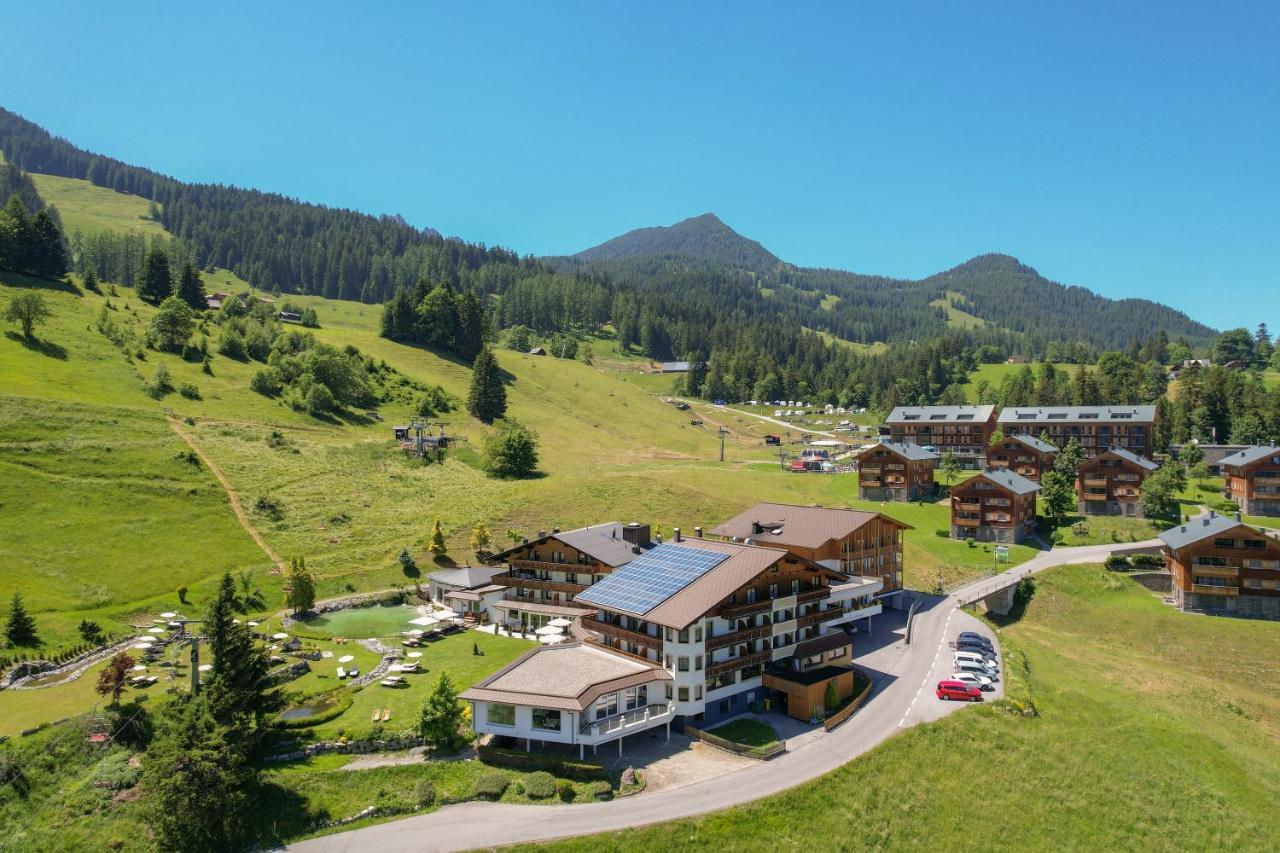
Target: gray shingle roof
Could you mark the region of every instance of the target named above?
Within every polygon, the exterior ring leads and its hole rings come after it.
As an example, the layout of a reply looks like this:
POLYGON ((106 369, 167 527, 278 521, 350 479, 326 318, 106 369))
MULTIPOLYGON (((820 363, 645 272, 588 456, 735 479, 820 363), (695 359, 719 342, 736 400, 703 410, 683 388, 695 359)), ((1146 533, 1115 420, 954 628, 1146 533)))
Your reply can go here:
MULTIPOLYGON (((608 566, 616 568, 625 564, 640 555, 634 552, 632 543, 625 541, 623 537, 624 524, 617 522, 607 522, 572 530, 550 533, 538 539, 531 539, 530 543, 540 543, 548 539, 555 539, 582 552, 608 566)), ((516 549, 526 547, 523 543, 493 555, 492 560, 502 559, 516 549)), ((647 544, 641 547, 641 553, 652 545, 647 544)))
POLYGON ((864 511, 840 508, 802 506, 767 502, 757 504, 714 528, 710 532, 713 536, 736 537, 740 540, 749 539, 762 543, 773 543, 800 547, 817 548, 834 539, 842 539, 877 518, 882 518, 905 529, 913 529, 909 525, 875 511, 864 511), (764 530, 756 531, 757 523, 764 530))
POLYGON ((1132 463, 1140 466, 1149 471, 1153 471, 1158 469, 1159 465, 1153 461, 1145 457, 1135 454, 1125 448, 1113 447, 1104 452, 1112 454, 1132 463))
POLYGON ((923 446, 905 442, 881 441, 874 445, 868 445, 856 451, 857 455, 882 447, 891 451, 909 461, 939 460, 940 456, 939 452, 926 450, 923 446))
POLYGON ((1009 489, 1019 495, 1040 491, 1040 486, 1033 481, 1007 469, 986 469, 979 475, 1001 486, 1009 489))
POLYGON ((473 589, 489 585, 493 577, 506 570, 501 568, 474 566, 467 566, 454 569, 435 572, 428 575, 428 579, 447 585, 463 589, 473 589))
POLYGON ((1142 422, 1155 420, 1155 406, 1047 406, 1007 407, 1001 411, 997 423, 1006 424, 1088 421, 1093 422, 1142 422))
POLYGON ((1054 453, 1058 451, 1057 447, 1050 443, 1028 434, 1016 434, 1006 437, 1007 440, 1017 441, 1042 453, 1054 453))
POLYGON ((1225 457, 1219 461, 1218 465, 1231 465, 1236 466, 1249 464, 1269 456, 1280 456, 1280 449, 1272 445, 1262 445, 1248 448, 1225 457))
POLYGON ((655 664, 648 664, 585 644, 571 642, 537 648, 462 693, 462 699, 537 706, 579 711, 588 708, 601 694, 644 684, 671 680, 671 675, 655 664))
POLYGON ((1243 524, 1233 515, 1213 515, 1193 519, 1181 525, 1172 527, 1160 533, 1159 538, 1173 551, 1210 537, 1219 535, 1243 524))
POLYGON ((994 405, 962 405, 960 406, 901 406, 894 408, 886 419, 886 423, 947 423, 966 422, 982 423, 988 420, 994 411, 994 405))

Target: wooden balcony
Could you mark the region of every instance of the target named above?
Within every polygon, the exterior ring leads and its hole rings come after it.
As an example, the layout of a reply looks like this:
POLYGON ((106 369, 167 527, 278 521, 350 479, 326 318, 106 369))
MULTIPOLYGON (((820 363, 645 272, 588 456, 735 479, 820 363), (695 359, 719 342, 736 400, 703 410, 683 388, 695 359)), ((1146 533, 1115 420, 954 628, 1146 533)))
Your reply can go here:
POLYGON ((982 505, 977 501, 971 501, 961 500, 954 503, 953 506, 959 510, 964 511, 980 511, 982 505))
MULTIPOLYGON (((660 660, 648 658, 640 655, 636 655, 614 646, 611 646, 595 637, 587 637, 584 642, 595 647, 606 650, 612 653, 643 662, 651 666, 661 662, 660 660)), ((660 654, 660 650, 656 650, 660 654)))
POLYGON ((820 623, 843 616, 852 611, 855 608, 830 608, 797 617, 797 627, 801 628, 820 623))
POLYGON ((707 650, 712 651, 742 642, 753 641, 770 637, 772 629, 772 625, 764 625, 725 633, 707 638, 705 644, 707 650))
POLYGON ((802 603, 829 597, 831 590, 827 587, 819 587, 802 590, 796 594, 797 602, 802 603))
POLYGON ((510 588, 551 591, 569 594, 577 594, 587 589, 589 585, 560 581, 546 580, 527 576, 516 573, 508 573, 497 576, 498 582, 510 588))
POLYGON ((568 572, 582 574, 592 574, 599 571, 599 564, 592 563, 586 564, 563 562, 540 561, 523 559, 513 559, 508 562, 512 569, 526 569, 540 572, 547 571, 568 572))
POLYGON ((655 636, 602 621, 594 617, 583 617, 581 621, 582 627, 591 631, 626 642, 631 642, 661 651, 661 639, 655 636))
POLYGON ((1105 489, 1109 482, 1104 478, 1084 478, 1083 482, 1084 488, 1100 488, 1105 489))
POLYGON ((722 674, 752 665, 768 663, 772 658, 772 649, 738 657, 722 662, 707 667, 705 675, 707 679, 715 678, 722 674))
POLYGON ((1237 578, 1240 570, 1239 566, 1233 565, 1224 566, 1198 565, 1192 565, 1192 572, 1196 575, 1210 577, 1237 578))
POLYGON ((751 603, 736 604, 731 606, 721 606, 719 614, 722 618, 731 619, 746 615, 772 610, 773 600, 764 598, 751 603))
POLYGON ((1239 588, 1232 586, 1221 586, 1198 584, 1193 583, 1191 592, 1198 594, 1226 596, 1239 596, 1239 588))
POLYGON ((953 525, 963 527, 980 527, 982 523, 980 519, 975 518, 953 517, 952 522, 953 525))

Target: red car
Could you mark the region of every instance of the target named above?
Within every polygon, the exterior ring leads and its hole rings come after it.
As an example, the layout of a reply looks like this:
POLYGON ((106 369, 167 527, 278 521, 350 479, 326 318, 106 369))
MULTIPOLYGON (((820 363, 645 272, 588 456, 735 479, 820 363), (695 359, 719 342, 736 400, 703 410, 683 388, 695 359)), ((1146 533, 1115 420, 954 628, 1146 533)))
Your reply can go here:
POLYGON ((953 680, 944 680, 937 683, 936 694, 939 699, 946 700, 977 701, 983 701, 982 691, 976 686, 953 680))

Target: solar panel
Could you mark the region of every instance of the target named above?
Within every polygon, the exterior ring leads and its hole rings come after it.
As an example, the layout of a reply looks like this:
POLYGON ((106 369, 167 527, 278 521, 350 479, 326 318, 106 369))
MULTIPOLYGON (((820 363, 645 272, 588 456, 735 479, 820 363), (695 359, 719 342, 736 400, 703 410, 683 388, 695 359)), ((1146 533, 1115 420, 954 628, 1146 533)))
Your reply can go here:
POLYGON ((726 560, 730 556, 722 552, 666 543, 656 547, 617 570, 598 583, 576 596, 575 601, 588 603, 636 614, 644 614, 726 560))

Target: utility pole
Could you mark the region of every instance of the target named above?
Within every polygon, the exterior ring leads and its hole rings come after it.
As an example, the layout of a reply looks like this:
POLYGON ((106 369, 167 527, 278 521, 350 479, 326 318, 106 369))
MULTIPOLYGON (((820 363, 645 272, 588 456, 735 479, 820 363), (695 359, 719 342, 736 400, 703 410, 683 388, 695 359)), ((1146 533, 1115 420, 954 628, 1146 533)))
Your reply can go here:
POLYGON ((186 635, 187 624, 200 624, 204 620, 179 619, 175 621, 181 625, 181 634, 191 646, 190 654, 191 678, 191 690, 193 695, 197 694, 200 688, 199 669, 199 643, 206 638, 201 635, 186 635))
POLYGON ((729 429, 722 425, 718 428, 718 432, 720 439, 720 450, 719 461, 723 463, 725 456, 725 435, 729 433, 729 429))

